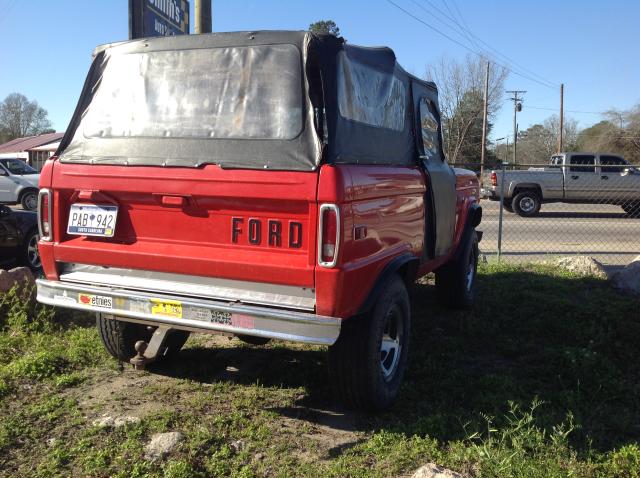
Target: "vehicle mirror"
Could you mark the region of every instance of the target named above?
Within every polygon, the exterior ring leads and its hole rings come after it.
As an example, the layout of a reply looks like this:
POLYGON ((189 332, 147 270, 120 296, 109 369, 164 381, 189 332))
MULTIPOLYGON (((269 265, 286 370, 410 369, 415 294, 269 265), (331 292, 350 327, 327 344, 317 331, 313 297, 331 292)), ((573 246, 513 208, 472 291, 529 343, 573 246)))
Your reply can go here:
POLYGON ((7 171, 2 168, 0 168, 0 176, 8 176, 8 175, 7 171))

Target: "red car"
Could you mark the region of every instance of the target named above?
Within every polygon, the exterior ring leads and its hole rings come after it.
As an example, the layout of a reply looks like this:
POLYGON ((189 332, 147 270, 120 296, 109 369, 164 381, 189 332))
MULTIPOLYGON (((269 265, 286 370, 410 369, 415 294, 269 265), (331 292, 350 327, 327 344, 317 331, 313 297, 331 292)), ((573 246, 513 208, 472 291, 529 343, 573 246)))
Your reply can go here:
POLYGON ((435 270, 438 294, 453 306, 470 306, 474 301, 481 209, 478 204, 479 184, 473 172, 448 167, 442 151, 437 86, 409 75, 398 65, 392 49, 355 47, 336 37, 302 32, 252 32, 170 37, 130 41, 97 48, 77 109, 56 156, 47 162, 41 174, 39 203, 40 251, 46 278, 38 281, 38 298, 42 303, 96 312, 99 331, 110 354, 138 365, 177 353, 190 332, 228 333, 255 344, 277 339, 328 345, 331 380, 340 399, 349 406, 377 410, 387 408, 395 398, 407 363, 410 331, 409 287, 419 277, 435 270))

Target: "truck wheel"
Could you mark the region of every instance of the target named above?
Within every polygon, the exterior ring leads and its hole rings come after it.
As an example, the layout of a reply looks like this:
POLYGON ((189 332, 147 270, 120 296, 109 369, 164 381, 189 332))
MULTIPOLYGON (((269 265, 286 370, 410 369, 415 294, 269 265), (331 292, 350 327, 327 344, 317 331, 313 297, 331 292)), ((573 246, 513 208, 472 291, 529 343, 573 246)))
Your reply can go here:
POLYGON ((473 230, 466 242, 460 247, 464 247, 456 258, 438 269, 435 274, 435 282, 438 299, 444 304, 448 306, 461 309, 473 306, 476 297, 477 267, 479 255, 478 240, 475 230, 473 230))
POLYGON ((636 218, 640 217, 640 202, 630 202, 632 203, 627 203, 622 206, 622 207, 625 212, 629 217, 636 218))
POLYGON ((38 190, 26 190, 21 196, 20 202, 24 210, 33 211, 37 210, 37 206, 38 190))
POLYGON ((510 213, 514 213, 513 205, 511 200, 505 200, 503 203, 503 209, 510 213))
MULTIPOLYGON (((97 314, 96 321, 99 334, 106 349, 113 357, 123 362, 127 362, 136 355, 135 344, 138 340, 149 342, 153 333, 153 329, 149 329, 147 326, 104 317, 102 314, 97 314)), ((189 337, 189 332, 174 329, 166 341, 166 347, 164 351, 161 355, 162 359, 174 356, 178 353, 189 337)))
POLYGON ((537 215, 541 206, 541 201, 537 193, 532 191, 525 191, 517 194, 513 199, 512 206, 515 213, 522 217, 531 217, 537 215))
POLYGON ((254 336, 246 335, 236 335, 236 337, 245 343, 256 346, 260 346, 265 345, 271 341, 271 339, 270 338, 254 336))
POLYGON ((397 395, 407 365, 410 331, 410 308, 409 297, 405 286, 400 277, 396 276, 389 283, 368 314, 351 318, 343 322, 339 338, 329 349, 329 370, 330 378, 341 401, 349 408, 374 411, 384 410, 391 406, 397 395))

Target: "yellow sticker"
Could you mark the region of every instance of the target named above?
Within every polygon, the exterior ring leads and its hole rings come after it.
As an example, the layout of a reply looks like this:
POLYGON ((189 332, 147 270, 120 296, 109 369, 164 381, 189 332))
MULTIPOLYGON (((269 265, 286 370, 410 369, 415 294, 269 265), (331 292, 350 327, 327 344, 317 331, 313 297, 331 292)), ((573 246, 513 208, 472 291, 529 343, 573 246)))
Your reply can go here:
POLYGON ((151 308, 152 315, 156 315, 175 318, 182 318, 182 303, 179 301, 172 301, 157 299, 151 299, 152 304, 152 310, 151 308))

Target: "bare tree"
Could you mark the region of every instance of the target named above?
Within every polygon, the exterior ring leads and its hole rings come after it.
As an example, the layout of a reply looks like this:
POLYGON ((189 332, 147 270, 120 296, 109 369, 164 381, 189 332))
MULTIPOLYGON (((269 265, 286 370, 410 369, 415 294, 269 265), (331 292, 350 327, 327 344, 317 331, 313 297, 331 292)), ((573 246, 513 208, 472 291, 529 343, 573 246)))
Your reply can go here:
POLYGON ((51 123, 48 118, 48 114, 46 110, 38 105, 37 101, 31 101, 24 95, 17 93, 12 93, 6 97, 4 101, 0 104, 0 129, 9 140, 20 137, 39 134, 51 128, 51 123))
MULTIPOLYGON (((525 164, 546 164, 551 156, 557 151, 557 142, 559 127, 559 118, 556 114, 544 120, 543 124, 535 124, 519 134, 518 139, 518 163, 525 164)), ((565 118, 564 123, 564 151, 576 151, 578 148, 577 144, 579 133, 578 125, 577 121, 571 118, 565 118)))
MULTIPOLYGON (((483 105, 482 101, 484 86, 486 63, 487 59, 468 55, 462 62, 443 57, 437 64, 428 66, 426 72, 426 79, 436 82, 439 92, 439 100, 444 128, 445 153, 451 162, 455 163, 459 158, 461 153, 466 147, 470 133, 475 125, 482 121, 483 105)), ((490 73, 488 110, 490 121, 494 118, 501 106, 501 100, 504 89, 504 83, 508 75, 508 70, 491 62, 490 73)))

